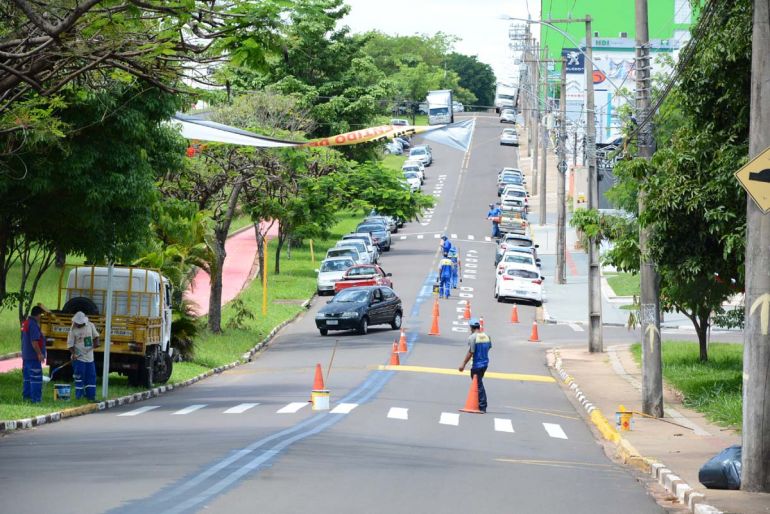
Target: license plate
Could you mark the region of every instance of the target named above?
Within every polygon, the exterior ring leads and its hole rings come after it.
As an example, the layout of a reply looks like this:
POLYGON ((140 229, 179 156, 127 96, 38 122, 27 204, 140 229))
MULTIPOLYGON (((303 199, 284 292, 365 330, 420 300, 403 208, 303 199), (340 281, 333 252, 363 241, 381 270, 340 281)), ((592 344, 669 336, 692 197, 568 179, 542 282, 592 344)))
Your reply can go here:
POLYGON ((517 294, 524 295, 528 294, 528 292, 523 290, 518 290, 514 292, 517 294))
POLYGON ((326 324, 329 325, 337 325, 339 324, 338 320, 326 320, 326 324))

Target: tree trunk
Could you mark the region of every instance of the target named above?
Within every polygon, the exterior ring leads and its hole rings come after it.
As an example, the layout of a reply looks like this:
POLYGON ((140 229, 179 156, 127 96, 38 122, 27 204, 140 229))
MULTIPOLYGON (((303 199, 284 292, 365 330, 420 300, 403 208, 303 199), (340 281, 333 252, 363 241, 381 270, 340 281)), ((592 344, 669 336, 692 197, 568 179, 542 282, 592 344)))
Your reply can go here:
POLYGON ((275 253, 275 273, 276 275, 280 274, 280 262, 281 252, 286 236, 280 228, 279 230, 279 235, 277 239, 277 243, 275 253))
POLYGON ((260 232, 260 223, 255 223, 254 225, 255 235, 257 243, 258 257, 258 277, 261 283, 264 277, 264 245, 265 239, 264 235, 260 232))
POLYGON ((208 317, 208 328, 213 333, 221 333, 222 301, 222 293, 223 281, 222 277, 223 267, 226 256, 225 246, 226 236, 224 241, 221 241, 219 231, 216 231, 215 266, 211 268, 210 281, 210 291, 208 317))
POLYGON ((707 337, 708 333, 709 321, 708 317, 698 316, 698 323, 694 323, 699 343, 699 360, 702 362, 708 362, 708 341, 707 337))
POLYGON ((58 248, 55 252, 55 267, 60 269, 63 268, 66 262, 66 253, 63 251, 59 249, 58 248))

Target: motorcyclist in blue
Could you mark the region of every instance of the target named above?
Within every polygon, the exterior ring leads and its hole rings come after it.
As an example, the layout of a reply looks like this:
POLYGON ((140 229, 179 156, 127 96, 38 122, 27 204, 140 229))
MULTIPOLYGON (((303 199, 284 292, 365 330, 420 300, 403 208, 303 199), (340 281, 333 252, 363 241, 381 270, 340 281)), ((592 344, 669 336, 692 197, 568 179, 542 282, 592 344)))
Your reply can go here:
POLYGON ((490 209, 487 214, 487 219, 492 220, 492 237, 497 238, 500 236, 499 223, 499 218, 502 213, 501 209, 497 205, 493 204, 489 204, 490 209))
POLYGON ((461 264, 457 247, 456 246, 452 246, 448 253, 448 257, 452 262, 452 273, 451 284, 453 289, 457 289, 458 285, 460 270, 460 266, 461 264))
POLYGON ((443 257, 439 263, 439 298, 450 298, 452 272, 452 261, 447 257, 443 257))
POLYGON ((35 403, 42 402, 42 390, 43 378, 42 365, 46 357, 45 341, 40 328, 40 319, 44 309, 37 305, 32 308, 28 317, 22 324, 21 333, 23 384, 23 398, 35 403))
POLYGON ((451 242, 446 235, 442 235, 441 238, 442 242, 440 244, 440 249, 441 247, 443 257, 447 257, 449 251, 452 247, 452 243, 451 242))
POLYGON ((485 413, 487 408, 487 399, 485 389, 483 383, 483 377, 489 365, 489 351, 492 346, 491 339, 480 328, 480 323, 478 319, 474 318, 468 321, 471 333, 468 339, 468 351, 461 366, 458 368, 460 372, 464 371, 467 364, 472 358, 472 363, 470 372, 471 380, 475 377, 479 377, 477 379, 479 402, 479 410, 485 413))

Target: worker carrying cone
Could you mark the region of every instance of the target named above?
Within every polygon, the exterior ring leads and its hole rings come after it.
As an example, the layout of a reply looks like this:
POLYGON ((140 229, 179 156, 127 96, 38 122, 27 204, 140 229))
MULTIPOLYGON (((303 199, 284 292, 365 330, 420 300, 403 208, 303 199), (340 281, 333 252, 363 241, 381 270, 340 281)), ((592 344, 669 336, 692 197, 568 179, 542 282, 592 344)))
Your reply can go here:
POLYGON ((400 335, 400 338, 398 342, 398 353, 407 353, 408 349, 405 332, 403 328, 402 327, 400 335))
POLYGON ((533 323, 533 324, 530 337, 528 341, 533 342, 540 342, 540 341, 537 322, 536 319, 533 323))
POLYGON ((469 326, 472 334, 468 337, 468 350, 462 364, 458 369, 462 373, 468 363, 472 359, 470 374, 472 381, 465 407, 460 411, 474 413, 485 413, 487 409, 487 399, 483 381, 483 377, 489 364, 489 351, 492 347, 492 343, 490 337, 481 331, 481 325, 480 321, 474 318, 469 321, 469 326))

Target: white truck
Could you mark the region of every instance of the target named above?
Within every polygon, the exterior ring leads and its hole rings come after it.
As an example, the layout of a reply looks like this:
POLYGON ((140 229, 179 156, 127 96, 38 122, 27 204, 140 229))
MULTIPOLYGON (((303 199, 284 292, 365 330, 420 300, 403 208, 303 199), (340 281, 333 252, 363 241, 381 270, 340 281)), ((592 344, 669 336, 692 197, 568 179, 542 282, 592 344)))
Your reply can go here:
POLYGON ((515 109, 517 92, 517 88, 513 85, 498 83, 496 88, 495 103, 495 108, 497 113, 506 108, 515 109))
POLYGON ((452 90, 435 90, 428 92, 426 100, 428 107, 428 125, 450 124, 454 122, 452 90))
MULTIPOLYGON (((113 270, 113 286, 110 370, 127 376, 131 385, 152 388, 154 384, 163 384, 171 377, 173 363, 173 350, 171 346, 171 326, 172 322, 171 303, 172 287, 168 280, 157 270, 133 267, 115 266, 113 270)), ((95 360, 97 368, 102 368, 103 357, 108 268, 103 266, 80 265, 64 267, 60 276, 58 306, 56 310, 44 312, 41 321, 41 328, 45 338, 50 369, 54 369, 70 361, 70 353, 67 347, 67 337, 72 324, 72 316, 79 311, 85 313, 101 334, 99 347, 95 349, 95 360), (64 283, 67 268, 69 272, 64 283)), ((65 379, 72 374, 71 367, 65 367, 55 375, 59 379, 65 379)))

